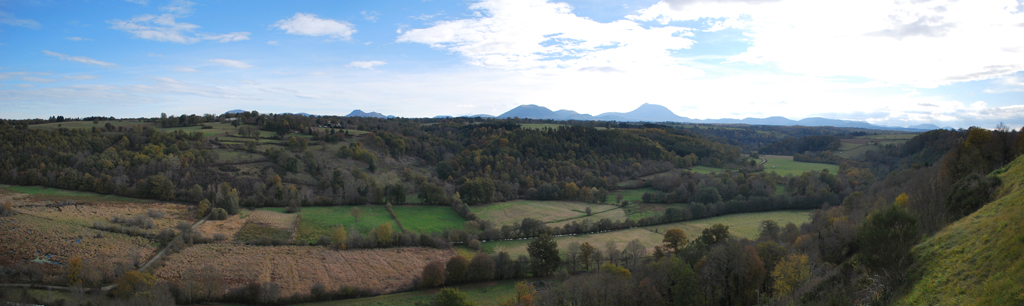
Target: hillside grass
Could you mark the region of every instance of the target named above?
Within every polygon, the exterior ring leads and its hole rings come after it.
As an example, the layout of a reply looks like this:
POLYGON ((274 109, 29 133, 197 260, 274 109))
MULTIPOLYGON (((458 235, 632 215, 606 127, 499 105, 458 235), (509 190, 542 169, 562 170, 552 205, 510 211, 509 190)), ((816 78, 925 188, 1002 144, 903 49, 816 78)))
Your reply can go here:
POLYGON ((912 250, 919 268, 915 271, 916 281, 897 305, 1024 305, 1024 233, 1024 180, 1024 156, 1013 161, 1000 176, 1003 182, 999 198, 970 215, 950 225, 918 245, 912 250))
POLYGON ((793 160, 793 156, 773 155, 760 155, 768 161, 764 165, 764 171, 769 172, 775 172, 781 176, 790 175, 798 176, 803 173, 810 171, 819 171, 826 169, 831 173, 836 174, 839 170, 839 166, 830 164, 799 162, 793 160))

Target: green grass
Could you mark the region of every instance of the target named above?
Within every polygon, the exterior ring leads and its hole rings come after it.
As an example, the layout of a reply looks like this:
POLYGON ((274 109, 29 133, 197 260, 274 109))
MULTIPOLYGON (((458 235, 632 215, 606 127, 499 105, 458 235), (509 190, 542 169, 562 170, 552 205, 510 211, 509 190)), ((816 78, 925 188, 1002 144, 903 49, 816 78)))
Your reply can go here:
POLYGON ((237 233, 235 239, 237 241, 244 242, 252 240, 260 240, 264 238, 275 240, 279 240, 290 241, 291 237, 291 233, 285 230, 264 226, 253 223, 246 223, 237 233))
POLYGON ((621 189, 610 193, 608 197, 608 203, 615 203, 618 195, 622 195, 624 201, 628 201, 631 203, 635 203, 642 202, 642 195, 647 192, 653 192, 657 190, 650 188, 639 188, 635 189, 621 189))
MULTIPOLYGON (((339 225, 343 225, 350 230, 353 225, 365 236, 382 223, 390 223, 394 231, 401 231, 383 205, 361 205, 359 206, 306 207, 302 208, 300 213, 301 218, 299 222, 297 240, 303 240, 312 242, 317 240, 322 236, 330 236, 334 228, 339 225), (350 212, 353 207, 357 207, 362 211, 357 223, 350 212)), ((284 213, 285 208, 276 207, 262 209, 284 213)))
POLYGON ((1013 161, 1000 176, 1003 180, 1003 186, 998 199, 984 206, 974 213, 955 222, 919 244, 912 250, 918 269, 913 272, 919 278, 897 305, 1024 305, 1024 232, 1024 183, 1024 156, 1013 161))
POLYGON ((808 171, 819 171, 826 169, 831 173, 836 174, 839 170, 839 166, 830 164, 812 163, 801 162, 793 161, 793 156, 767 155, 760 156, 764 158, 768 161, 764 166, 766 172, 775 172, 782 176, 789 175, 799 176, 801 174, 808 171))
POLYGON ((163 132, 172 132, 178 130, 182 130, 186 132, 196 132, 198 131, 209 137, 210 136, 224 134, 228 132, 234 133, 238 128, 233 126, 228 123, 206 123, 207 126, 212 126, 212 129, 202 129, 201 125, 186 127, 173 127, 165 128, 157 127, 157 130, 163 132))
POLYGON ((444 231, 448 229, 459 229, 463 228, 466 220, 448 206, 432 206, 406 205, 404 206, 392 206, 395 213, 405 229, 412 232, 429 233, 444 231))
MULTIPOLYGON (((500 303, 515 296, 515 284, 522 280, 505 280, 470 284, 454 287, 466 294, 467 300, 478 306, 498 305, 500 303)), ((359 306, 414 305, 418 302, 427 303, 435 296, 440 289, 427 289, 423 290, 384 295, 373 297, 338 301, 304 304, 321 306, 334 305, 359 306)))
POLYGON ((114 195, 105 195, 89 192, 76 191, 45 187, 41 186, 31 186, 9 185, 0 184, 0 189, 4 189, 10 192, 28 194, 33 196, 42 200, 64 200, 69 199, 79 201, 95 201, 110 202, 133 203, 151 203, 155 200, 128 198, 114 195))

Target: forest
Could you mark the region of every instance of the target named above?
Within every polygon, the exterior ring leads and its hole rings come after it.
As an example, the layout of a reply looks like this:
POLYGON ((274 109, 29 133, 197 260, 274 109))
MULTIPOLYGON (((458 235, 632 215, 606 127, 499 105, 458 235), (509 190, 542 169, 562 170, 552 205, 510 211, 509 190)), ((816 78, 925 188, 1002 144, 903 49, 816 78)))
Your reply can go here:
MULTIPOLYGON (((248 218, 234 236, 237 247, 314 248, 329 252, 376 251, 415 247, 433 249, 417 258, 412 289, 445 288, 420 304, 463 305, 473 304, 457 286, 495 280, 516 280, 512 295, 492 303, 504 305, 805 305, 902 304, 928 269, 915 259, 914 246, 1008 193, 1005 174, 1024 149, 1024 134, 1010 129, 933 130, 853 156, 840 154, 840 145, 879 133, 850 128, 729 125, 685 125, 472 118, 414 119, 269 114, 252 112, 124 119, 98 117, 0 120, 0 184, 37 186, 180 204, 188 212, 179 226, 152 225, 160 216, 117 217, 109 224, 96 223, 91 229, 139 236, 184 255, 202 246, 223 247, 228 236, 208 237, 188 226, 195 220, 228 221, 248 218), (563 237, 616 232, 738 214, 790 210, 810 211, 806 224, 759 221, 757 237, 740 237, 725 224, 712 224, 695 233, 675 228, 656 232, 661 242, 650 247, 637 240, 597 245, 586 242, 557 243, 563 237), (607 210, 595 212, 587 205, 585 217, 543 222, 533 215, 504 225, 477 215, 488 204, 529 202, 582 203, 607 210), (302 208, 345 207, 355 222, 375 204, 393 223, 374 224, 370 232, 343 225, 316 232, 306 240, 293 238, 310 231, 302 208), (417 230, 405 213, 418 206, 454 211, 465 224, 440 230, 417 230), (791 155, 794 162, 836 165, 839 171, 814 170, 783 176, 764 165, 761 155, 791 155), (484 243, 528 239, 527 256, 486 249, 484 243), (658 208, 653 214, 629 215, 642 207, 658 208), (609 217, 601 212, 626 211, 625 217, 609 217), (640 195, 633 203, 623 197, 628 191, 640 195), (73 122, 82 122, 84 127, 65 128, 73 122)), ((229 273, 215 269, 184 278, 157 278, 152 271, 123 271, 81 285, 79 272, 54 268, 64 279, 42 282, 57 286, 118 284, 108 294, 112 300, 129 304, 195 303, 204 301, 270 304, 340 300, 391 293, 348 285, 331 288, 311 283, 297 291, 272 282, 247 284, 198 295, 187 284, 229 273)), ((31 264, 5 260, 2 283, 39 283, 31 264)), ((5 204, 0 219, 27 213, 24 207, 5 204)), ((26 296, 5 291, 0 298, 27 300, 26 296)))

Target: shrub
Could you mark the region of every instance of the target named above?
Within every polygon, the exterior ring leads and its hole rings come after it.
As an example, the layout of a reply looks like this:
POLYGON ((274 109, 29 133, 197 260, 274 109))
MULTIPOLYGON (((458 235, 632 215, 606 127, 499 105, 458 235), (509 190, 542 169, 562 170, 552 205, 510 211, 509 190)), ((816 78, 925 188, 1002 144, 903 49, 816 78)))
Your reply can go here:
POLYGON ((460 255, 456 255, 449 260, 445 268, 445 284, 456 284, 464 282, 468 280, 469 261, 464 257, 460 255))
POLYGON ((480 241, 476 239, 472 239, 468 244, 468 247, 472 249, 477 251, 481 251, 481 249, 482 245, 480 241))
POLYGON ((210 219, 213 220, 224 220, 228 218, 228 213, 225 209, 217 207, 219 208, 213 208, 210 214, 210 219))
POLYGON ((493 279, 495 275, 495 262, 490 256, 483 253, 477 253, 470 262, 469 267, 469 275, 472 280, 477 281, 484 281, 493 279))
POLYGON ((436 287, 444 284, 445 278, 445 264, 438 260, 436 260, 427 264, 424 268, 422 273, 422 277, 423 285, 427 287, 436 287))

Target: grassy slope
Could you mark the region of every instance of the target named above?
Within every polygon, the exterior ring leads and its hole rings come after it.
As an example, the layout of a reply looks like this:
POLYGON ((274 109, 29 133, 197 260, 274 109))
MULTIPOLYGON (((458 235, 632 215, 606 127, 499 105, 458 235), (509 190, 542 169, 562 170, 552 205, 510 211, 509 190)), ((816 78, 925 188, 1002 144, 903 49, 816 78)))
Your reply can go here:
POLYGON ((898 304, 903 305, 1024 305, 1024 225, 1021 221, 1024 217, 1024 156, 1010 164, 1005 173, 999 176, 1004 180, 1000 198, 986 205, 974 213, 948 226, 912 249, 921 268, 918 272, 920 278, 898 304))
POLYGON ((155 200, 130 198, 113 195, 106 195, 90 192, 86 192, 38 186, 33 186, 11 185, 0 184, 0 189, 6 190, 11 192, 28 194, 39 200, 45 200, 58 201, 71 199, 79 202, 96 201, 109 202, 130 203, 151 203, 155 200))
POLYGON ((801 162, 793 161, 793 156, 769 155, 762 155, 767 161, 764 166, 766 172, 775 172, 783 176, 788 174, 798 176, 807 171, 819 171, 826 168, 831 173, 836 174, 839 170, 839 166, 829 164, 801 162))

